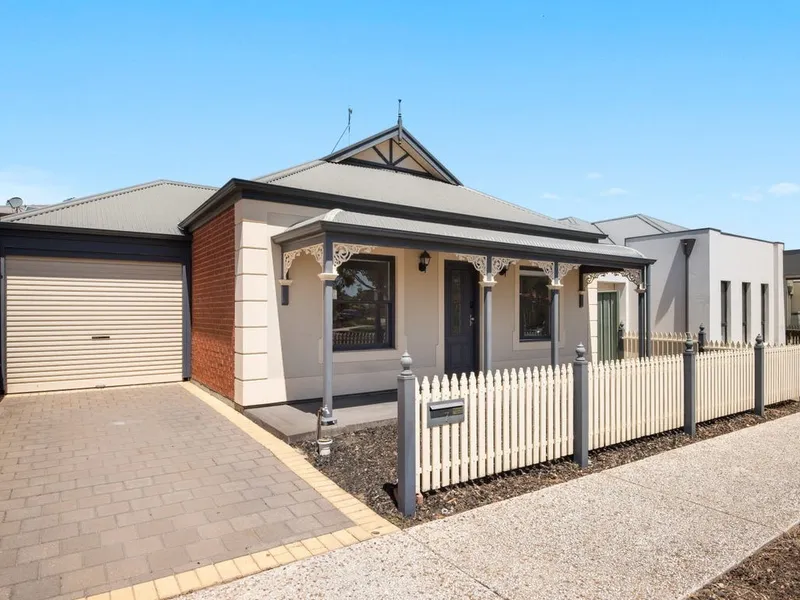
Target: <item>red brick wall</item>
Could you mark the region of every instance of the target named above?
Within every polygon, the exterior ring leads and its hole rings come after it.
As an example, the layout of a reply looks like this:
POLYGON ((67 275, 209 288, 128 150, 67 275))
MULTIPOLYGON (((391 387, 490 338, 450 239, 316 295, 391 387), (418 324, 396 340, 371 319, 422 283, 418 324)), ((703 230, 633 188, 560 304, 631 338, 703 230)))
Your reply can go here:
POLYGON ((192 379, 230 399, 234 399, 235 305, 235 231, 234 208, 231 207, 192 233, 192 379))

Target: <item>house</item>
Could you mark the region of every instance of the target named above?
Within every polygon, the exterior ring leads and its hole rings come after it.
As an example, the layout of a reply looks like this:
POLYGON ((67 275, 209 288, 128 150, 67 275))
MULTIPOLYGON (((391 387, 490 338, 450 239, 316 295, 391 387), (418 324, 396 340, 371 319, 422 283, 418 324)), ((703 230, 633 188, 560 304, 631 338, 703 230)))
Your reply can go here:
POLYGON ((468 188, 400 123, 325 157, 255 179, 232 179, 219 189, 165 180, 22 213, 0 221, 0 268, 3 272, 2 307, 2 358, 4 391, 17 392, 192 379, 243 407, 322 397, 326 421, 333 420, 333 397, 394 388, 402 352, 409 351, 419 376, 541 364, 559 364, 573 359, 579 342, 592 347, 596 328, 585 297, 587 283, 608 272, 635 284, 641 323, 640 352, 646 352, 648 296, 646 283, 653 260, 635 248, 610 243, 595 226, 556 220, 468 188))
MULTIPOLYGON (((713 228, 691 229, 641 214, 594 222, 599 231, 607 234, 609 243, 621 244, 638 250, 656 261, 651 270, 651 324, 653 332, 697 332, 702 323, 710 340, 753 343, 760 332, 767 343, 784 343, 783 244, 734 235, 713 228)), ((604 341, 615 332, 615 324, 621 321, 630 329, 637 329, 634 305, 636 292, 619 277, 603 276, 597 281, 598 327, 597 361, 613 358, 613 352, 603 352, 609 347, 604 341)))
POLYGON ((786 327, 793 330, 800 329, 800 250, 794 249, 784 251, 784 271, 785 283, 786 327))

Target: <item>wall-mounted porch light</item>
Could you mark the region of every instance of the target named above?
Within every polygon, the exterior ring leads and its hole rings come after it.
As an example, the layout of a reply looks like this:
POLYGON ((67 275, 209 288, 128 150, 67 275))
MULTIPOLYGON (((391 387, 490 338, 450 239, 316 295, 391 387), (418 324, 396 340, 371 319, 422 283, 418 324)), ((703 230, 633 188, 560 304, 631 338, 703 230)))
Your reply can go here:
POLYGON ((503 267, 499 272, 498 274, 501 276, 505 277, 507 275, 508 271, 508 267, 503 267))
POLYGON ((423 251, 419 257, 419 271, 423 273, 427 272, 427 269, 431 261, 431 257, 427 251, 423 251))

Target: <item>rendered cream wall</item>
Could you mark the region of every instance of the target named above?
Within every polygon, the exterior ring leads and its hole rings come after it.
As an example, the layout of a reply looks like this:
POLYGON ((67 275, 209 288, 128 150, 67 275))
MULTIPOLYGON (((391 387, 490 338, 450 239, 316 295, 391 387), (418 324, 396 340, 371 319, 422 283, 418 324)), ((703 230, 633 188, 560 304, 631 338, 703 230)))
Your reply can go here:
POLYGON ((249 406, 286 401, 286 388, 283 377, 283 356, 281 344, 281 325, 278 315, 280 300, 280 287, 276 281, 280 278, 281 250, 270 241, 272 236, 285 230, 288 226, 322 213, 322 210, 243 199, 235 204, 236 273, 235 352, 234 401, 241 406, 249 406))
MULTIPOLYGON (((549 364, 551 345, 549 341, 535 341, 523 342, 519 340, 519 316, 518 289, 519 266, 513 264, 505 277, 499 275, 493 293, 493 368, 501 368, 520 367, 549 364)), ((564 363, 574 360, 576 346, 582 342, 586 348, 590 347, 589 328, 589 310, 585 302, 583 309, 578 306, 578 291, 579 275, 577 269, 568 273, 562 282, 563 286, 560 292, 560 336, 559 361, 564 363)))

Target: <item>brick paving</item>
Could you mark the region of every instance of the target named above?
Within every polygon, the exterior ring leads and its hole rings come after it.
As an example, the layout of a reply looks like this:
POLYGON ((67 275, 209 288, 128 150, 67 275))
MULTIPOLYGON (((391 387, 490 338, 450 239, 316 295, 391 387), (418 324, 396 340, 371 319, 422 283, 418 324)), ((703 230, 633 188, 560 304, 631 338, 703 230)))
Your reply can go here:
POLYGON ((258 443, 178 385, 123 388, 7 397, 0 404, 0 600, 74 599, 154 579, 351 526, 352 522, 258 443))

